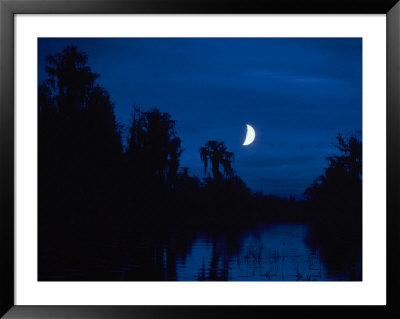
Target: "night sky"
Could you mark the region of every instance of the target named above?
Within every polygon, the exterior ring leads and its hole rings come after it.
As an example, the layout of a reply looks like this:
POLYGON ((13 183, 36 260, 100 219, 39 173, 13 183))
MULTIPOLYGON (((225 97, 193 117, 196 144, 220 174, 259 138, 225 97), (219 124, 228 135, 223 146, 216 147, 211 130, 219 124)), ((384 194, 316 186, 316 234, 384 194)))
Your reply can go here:
POLYGON ((124 140, 132 113, 132 104, 137 103, 145 110, 154 107, 171 114, 173 120, 177 120, 176 128, 177 134, 182 140, 181 166, 189 167, 189 174, 204 178, 204 168, 197 150, 209 140, 224 141, 230 151, 235 153, 233 168, 252 190, 287 197, 291 194, 300 199, 303 192, 328 165, 326 157, 336 152, 333 144, 338 133, 348 134, 362 129, 362 39, 338 38, 326 39, 302 38, 229 38, 192 38, 145 38, 75 39, 61 38, 57 39, 39 39, 38 62, 38 72, 39 84, 48 77, 45 72, 45 56, 61 51, 68 45, 75 45, 90 56, 88 63, 92 71, 101 74, 97 83, 108 91, 114 104, 117 120, 123 125, 124 140), (256 132, 256 139, 251 145, 242 146, 246 133, 246 124, 252 125, 256 132))

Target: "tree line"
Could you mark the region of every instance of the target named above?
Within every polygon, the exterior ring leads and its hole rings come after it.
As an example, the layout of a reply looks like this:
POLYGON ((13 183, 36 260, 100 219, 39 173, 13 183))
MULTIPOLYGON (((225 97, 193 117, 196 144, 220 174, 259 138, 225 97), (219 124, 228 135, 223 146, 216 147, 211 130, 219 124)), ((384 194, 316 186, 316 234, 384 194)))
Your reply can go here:
POLYGON ((122 143, 122 128, 117 122, 109 93, 97 84, 98 74, 93 72, 87 64, 89 56, 72 45, 60 52, 46 57, 46 71, 49 78, 38 87, 39 191, 39 225, 43 233, 87 229, 91 227, 117 231, 122 227, 141 227, 145 225, 195 225, 208 228, 224 226, 241 228, 263 222, 296 221, 308 221, 319 237, 327 234, 321 230, 333 224, 346 236, 361 227, 361 213, 362 149, 360 133, 346 137, 338 134, 337 143, 339 155, 328 157, 329 167, 305 192, 305 200, 286 199, 251 191, 233 169, 234 154, 228 150, 223 141, 206 141, 204 145, 199 147, 199 160, 203 161, 205 174, 210 170, 212 174, 202 179, 189 174, 189 169, 181 166, 182 142, 175 129, 176 122, 170 115, 156 108, 145 110, 134 104, 126 143, 122 143))

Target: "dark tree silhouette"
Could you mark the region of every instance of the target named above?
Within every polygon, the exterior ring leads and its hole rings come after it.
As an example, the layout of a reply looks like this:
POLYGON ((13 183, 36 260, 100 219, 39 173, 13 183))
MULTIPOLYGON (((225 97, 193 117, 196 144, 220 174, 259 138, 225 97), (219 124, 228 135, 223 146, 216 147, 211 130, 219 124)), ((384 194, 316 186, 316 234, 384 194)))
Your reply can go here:
POLYGON ((61 220, 61 216, 64 211, 67 222, 83 224, 83 220, 90 221, 101 216, 105 218, 117 201, 115 197, 118 193, 119 181, 122 159, 122 148, 119 127, 114 116, 114 107, 107 92, 94 82, 100 76, 92 71, 87 64, 88 56, 73 46, 69 46, 59 53, 46 57, 48 78, 45 83, 39 86, 38 98, 39 118, 39 205, 43 205, 42 216, 48 215, 47 223, 52 218, 61 220), (56 206, 58 211, 57 216, 51 212, 56 206))
POLYGON ((340 133, 337 137, 337 141, 336 148, 343 154, 327 157, 329 165, 324 174, 318 177, 312 185, 305 191, 304 196, 316 205, 323 206, 325 210, 329 208, 344 210, 349 210, 353 212, 355 208, 361 209, 362 168, 362 144, 359 131, 345 139, 340 133))
POLYGON ((342 154, 328 157, 329 165, 324 174, 318 177, 314 183, 303 193, 308 200, 306 207, 311 234, 315 237, 316 242, 321 246, 322 252, 328 264, 332 265, 336 268, 353 269, 352 280, 360 280, 361 272, 357 275, 354 269, 361 258, 362 238, 362 150, 361 133, 357 132, 349 137, 337 136, 337 148, 342 154))
POLYGON ((130 135, 127 139, 128 146, 126 152, 129 167, 135 178, 140 179, 144 177, 146 181, 155 182, 164 185, 175 186, 177 178, 177 173, 179 166, 179 159, 182 152, 180 138, 176 136, 175 127, 176 121, 172 120, 170 114, 161 112, 157 109, 153 109, 146 112, 141 111, 139 107, 135 106, 131 126, 129 130, 130 135))
POLYGON ((47 64, 46 68, 49 78, 46 82, 51 88, 55 94, 59 110, 69 115, 85 107, 85 103, 90 92, 94 85, 95 80, 99 77, 99 74, 93 73, 90 67, 86 65, 88 58, 87 54, 79 51, 75 46, 69 46, 60 53, 57 53, 46 57, 47 64))
POLYGON ((199 149, 200 157, 204 164, 205 174, 207 173, 208 162, 209 160, 211 164, 211 168, 215 182, 218 183, 220 182, 223 176, 230 177, 234 175, 234 171, 232 168, 231 164, 234 157, 234 153, 228 152, 224 142, 212 141, 208 141, 205 145, 199 149), (224 174, 221 173, 219 169, 220 163, 224 170, 224 174))

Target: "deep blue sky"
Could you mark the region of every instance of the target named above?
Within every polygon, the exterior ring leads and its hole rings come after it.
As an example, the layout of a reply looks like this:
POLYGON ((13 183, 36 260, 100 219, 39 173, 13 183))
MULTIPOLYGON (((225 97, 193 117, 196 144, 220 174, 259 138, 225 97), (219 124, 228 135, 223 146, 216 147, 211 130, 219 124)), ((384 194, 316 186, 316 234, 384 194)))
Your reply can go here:
POLYGON ((243 38, 220 39, 202 38, 195 39, 119 38, 74 39, 60 38, 56 39, 39 39, 38 66, 39 83, 47 77, 44 70, 45 56, 59 52, 68 45, 75 45, 89 56, 88 65, 100 76, 98 83, 108 91, 115 106, 115 111, 118 121, 127 129, 131 115, 133 102, 139 104, 145 109, 156 107, 162 111, 170 113, 177 122, 176 128, 178 136, 182 139, 184 151, 181 158, 181 166, 189 166, 189 173, 202 178, 204 174, 203 164, 200 160, 198 150, 207 140, 219 140, 225 142, 229 150, 235 153, 234 169, 252 190, 284 196, 294 195, 298 198, 328 164, 325 158, 336 151, 333 145, 336 135, 340 132, 346 134, 362 129, 362 39, 268 38, 247 39, 243 38), (242 146, 245 136, 247 123, 256 129, 256 141, 248 146, 242 146))

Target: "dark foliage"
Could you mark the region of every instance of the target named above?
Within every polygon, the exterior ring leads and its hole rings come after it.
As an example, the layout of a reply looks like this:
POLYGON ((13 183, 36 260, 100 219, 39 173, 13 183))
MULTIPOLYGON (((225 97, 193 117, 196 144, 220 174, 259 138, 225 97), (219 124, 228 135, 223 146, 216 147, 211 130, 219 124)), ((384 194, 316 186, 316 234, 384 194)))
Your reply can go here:
POLYGON ((337 149, 342 153, 339 155, 328 157, 329 165, 324 174, 317 178, 315 182, 305 191, 305 195, 308 200, 306 208, 309 213, 308 219, 313 237, 311 240, 320 244, 324 248, 323 251, 328 262, 336 264, 341 263, 340 267, 347 267, 349 263, 354 269, 356 264, 361 258, 362 236, 362 145, 360 131, 346 138, 339 134, 337 137, 337 149))

